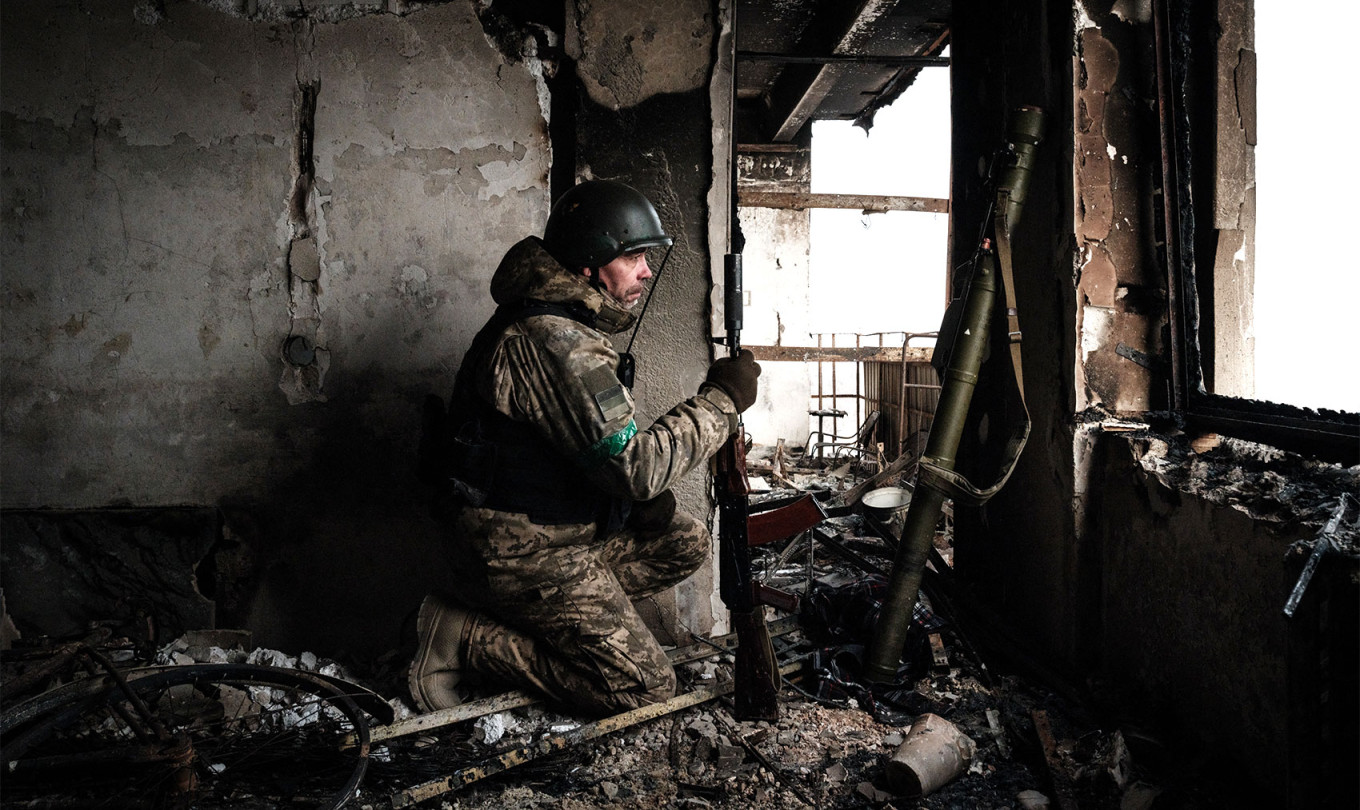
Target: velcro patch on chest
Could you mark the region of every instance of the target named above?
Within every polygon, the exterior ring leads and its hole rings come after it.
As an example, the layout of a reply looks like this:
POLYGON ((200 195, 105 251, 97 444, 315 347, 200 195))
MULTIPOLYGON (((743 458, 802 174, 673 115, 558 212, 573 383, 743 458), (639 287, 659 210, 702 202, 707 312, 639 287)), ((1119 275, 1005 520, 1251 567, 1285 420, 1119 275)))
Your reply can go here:
POLYGON ((582 381, 597 403, 602 419, 606 424, 631 414, 631 405, 623 387, 612 370, 607 365, 599 365, 582 375, 582 381))

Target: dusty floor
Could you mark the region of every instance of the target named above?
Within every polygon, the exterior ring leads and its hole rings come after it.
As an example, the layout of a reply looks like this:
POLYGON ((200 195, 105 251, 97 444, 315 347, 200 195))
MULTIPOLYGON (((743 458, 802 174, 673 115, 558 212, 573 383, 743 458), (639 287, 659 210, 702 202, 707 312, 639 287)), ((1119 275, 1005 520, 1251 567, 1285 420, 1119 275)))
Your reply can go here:
MULTIPOLYGON (((777 722, 737 722, 726 699, 693 707, 527 763, 427 801, 419 806, 481 810, 505 808, 759 808, 947 808, 951 809, 1045 807, 1120 808, 1240 808, 1199 777, 1153 770, 1154 761, 1140 762, 1131 749, 1140 745, 1154 751, 1164 744, 1150 738, 1128 739, 1120 730, 1096 727, 1083 710, 1011 676, 990 677, 991 686, 978 680, 979 663, 950 650, 950 669, 916 682, 914 712, 895 713, 881 722, 853 701, 836 705, 801 694, 797 682, 783 688, 777 722), (887 781, 886 764, 918 716, 927 711, 949 719, 976 744, 976 754, 957 778, 923 799, 898 795, 887 781), (1052 765, 1046 760, 1035 728, 1036 718, 1046 718, 1053 736, 1052 765)), ((391 796, 501 752, 559 734, 582 721, 530 706, 417 738, 400 740, 376 751, 360 806, 380 810, 392 806, 391 796), (507 730, 493 745, 484 742, 488 728, 494 734, 507 730)))
MULTIPOLYGON (((813 658, 783 686, 777 722, 737 722, 728 697, 693 707, 537 758, 424 802, 418 806, 483 810, 506 808, 627 808, 633 810, 656 808, 936 808, 1116 808, 1123 810, 1241 807, 1220 784, 1206 777, 1201 763, 1177 758, 1177 745, 1144 729, 1097 721, 1089 710, 1030 679, 1002 671, 948 608, 946 581, 932 570, 926 600, 935 613, 934 648, 928 630, 914 625, 907 649, 917 649, 915 664, 896 693, 873 708, 861 704, 864 693, 820 689, 813 658), (956 778, 923 798, 900 794, 888 780, 887 763, 919 717, 928 712, 948 720, 972 741, 976 751, 956 778)), ((583 721, 535 706, 510 711, 412 739, 406 737, 377 750, 360 807, 384 810, 413 787, 509 751, 559 737, 583 721)), ((818 542, 810 559, 803 546, 769 549, 757 562, 767 583, 797 591, 810 580, 817 590, 864 580, 872 569, 889 570, 892 552, 866 519, 853 514, 822 525, 840 542, 840 552, 818 542)), ((823 464, 812 469, 786 468, 784 480, 799 486, 844 489, 857 480, 857 469, 823 464)), ((781 662, 822 648, 807 639, 822 636, 827 617, 806 612, 802 628, 779 640, 781 662)), ((729 677, 730 655, 679 666, 683 691, 729 677)), ((376 674, 378 692, 399 694, 405 666, 400 656, 390 656, 390 671, 376 674)), ((947 567, 951 554, 947 519, 936 539, 936 565, 947 567)), ((754 458, 753 471, 764 470, 765 459, 754 458)))
MULTIPOLYGON (((922 604, 931 609, 914 625, 906 647, 910 664, 895 691, 867 691, 851 679, 826 681, 828 653, 854 654, 855 628, 816 608, 826 594, 845 594, 890 567, 892 554, 882 531, 859 514, 829 520, 822 528, 823 542, 770 548, 758 562, 767 582, 794 591, 812 588, 796 627, 776 640, 782 662, 803 661, 781 690, 779 720, 772 722, 735 721, 726 696, 591 739, 571 741, 586 721, 537 703, 375 743, 360 797, 348 806, 381 810, 408 805, 412 789, 482 765, 487 775, 422 801, 418 807, 487 810, 506 808, 620 809, 683 808, 926 808, 958 810, 1043 807, 1190 810, 1253 806, 1230 796, 1230 783, 1212 778, 1206 763, 1187 757, 1174 740, 1090 706, 1091 683, 1079 691, 1035 676, 1035 667, 1013 667, 1013 650, 1003 656, 976 616, 953 616, 966 600, 949 586, 949 521, 942 522, 922 604), (929 713, 945 719, 970 740, 974 751, 953 779, 925 797, 913 797, 889 782, 887 763, 918 719, 929 713), (503 770, 493 764, 509 752, 516 765, 503 770), (840 638, 827 638, 828 628, 844 631, 840 638)), ((400 719, 413 717, 405 688, 407 655, 396 649, 372 662, 328 662, 308 653, 218 648, 187 642, 161 649, 160 664, 225 659, 325 671, 360 683, 388 699, 400 719)), ((677 667, 683 692, 726 682, 732 656, 716 652, 677 667)), ((804 487, 846 488, 857 473, 843 464, 781 471, 782 480, 804 487)))

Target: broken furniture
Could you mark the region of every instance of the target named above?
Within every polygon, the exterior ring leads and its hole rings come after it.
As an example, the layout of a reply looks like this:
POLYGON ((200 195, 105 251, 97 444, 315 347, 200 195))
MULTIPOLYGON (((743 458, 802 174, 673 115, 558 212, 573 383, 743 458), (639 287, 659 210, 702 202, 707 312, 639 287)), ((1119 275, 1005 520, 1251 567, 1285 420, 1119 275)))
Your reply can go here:
POLYGON ((130 806, 229 807, 245 796, 283 803, 301 800, 337 809, 356 796, 369 762, 369 715, 390 723, 393 710, 383 699, 353 684, 314 673, 252 664, 199 664, 119 670, 93 647, 81 644, 57 652, 71 663, 89 662, 90 677, 74 680, 8 708, 0 715, 7 801, 55 802, 61 806, 90 806, 113 795, 130 806))
POLYGON ((818 419, 818 428, 810 433, 805 443, 805 454, 810 458, 815 446, 820 448, 821 442, 815 445, 813 441, 814 436, 824 440, 829 436, 833 441, 837 438, 842 438, 836 436, 834 425, 831 433, 826 432, 824 423, 827 418, 838 419, 846 416, 847 412, 843 410, 822 408, 808 411, 809 415, 818 419))
POLYGON ((871 410, 868 414, 855 433, 843 436, 833 435, 829 437, 831 441, 821 441, 814 445, 809 443, 807 453, 809 457, 813 455, 814 448, 818 457, 824 457, 828 448, 832 450, 832 458, 838 458, 842 451, 852 451, 861 455, 869 451, 873 444, 881 411, 871 410))

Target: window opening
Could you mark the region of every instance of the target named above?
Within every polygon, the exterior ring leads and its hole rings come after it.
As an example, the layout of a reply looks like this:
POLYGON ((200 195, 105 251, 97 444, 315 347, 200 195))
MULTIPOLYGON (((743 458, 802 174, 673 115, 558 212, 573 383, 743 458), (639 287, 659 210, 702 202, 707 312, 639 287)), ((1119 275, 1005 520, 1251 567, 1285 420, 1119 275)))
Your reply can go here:
MULTIPOLYGON (((816 346, 855 350, 846 361, 819 360, 809 365, 812 395, 808 411, 841 410, 847 414, 834 432, 851 434, 873 409, 894 417, 880 422, 880 437, 893 457, 912 435, 929 427, 922 414, 921 388, 939 389, 935 380, 907 369, 912 363, 928 365, 929 354, 919 350, 931 347, 947 302, 949 216, 947 211, 891 211, 871 213, 858 210, 819 208, 811 212, 809 320, 816 346)), ((848 121, 818 120, 812 124, 811 185, 812 194, 881 195, 947 200, 950 192, 950 108, 948 71, 922 70, 911 87, 892 104, 878 112, 868 132, 848 121)), ((817 430, 818 417, 813 416, 809 431, 817 430)))
POLYGON ((1310 33, 1307 54, 1299 52, 1295 22, 1287 5, 1257 1, 1255 12, 1257 142, 1254 149, 1256 169, 1255 271, 1252 319, 1248 328, 1255 343, 1255 390, 1243 395, 1300 406, 1360 412, 1360 363, 1352 357, 1354 320, 1350 313, 1360 296, 1360 276, 1346 243, 1355 189, 1360 186, 1360 169, 1345 145, 1328 137, 1342 126, 1329 99, 1339 102, 1351 93, 1356 72, 1352 61, 1350 37, 1360 24, 1360 6, 1344 3, 1329 11, 1328 23, 1310 33))
POLYGON ((1284 24, 1265 13, 1258 17, 1251 0, 1163 0, 1154 4, 1157 22, 1164 184, 1170 191, 1164 210, 1169 263, 1174 400, 1191 430, 1218 432, 1349 465, 1360 463, 1360 404, 1348 339, 1333 337, 1320 320, 1345 322, 1327 306, 1334 300, 1345 306, 1355 297, 1355 273, 1344 270, 1339 278, 1326 277, 1322 268, 1345 264, 1344 229, 1333 224, 1350 210, 1324 201, 1318 184, 1293 193, 1280 186, 1298 174, 1346 193, 1356 173, 1340 151, 1321 166, 1310 163, 1313 152, 1330 152, 1328 134, 1335 130, 1328 105, 1315 103, 1298 116, 1306 125, 1295 144, 1276 130, 1274 118, 1289 117, 1280 94, 1313 98, 1343 98, 1347 75, 1327 68, 1322 52, 1345 52, 1324 44, 1301 55, 1273 37, 1284 24), (1307 67, 1305 78, 1287 81, 1287 90, 1257 92, 1265 73, 1277 71, 1289 60, 1307 67), (1318 406, 1317 393, 1304 394, 1299 375, 1314 376, 1339 387, 1343 401, 1318 406), (1323 242, 1339 257, 1305 258, 1304 240, 1323 242), (1307 216, 1302 225, 1284 225, 1295 208, 1307 216), (1256 34, 1266 50, 1258 71, 1256 34), (1283 327, 1274 321, 1280 312, 1288 313, 1283 327))

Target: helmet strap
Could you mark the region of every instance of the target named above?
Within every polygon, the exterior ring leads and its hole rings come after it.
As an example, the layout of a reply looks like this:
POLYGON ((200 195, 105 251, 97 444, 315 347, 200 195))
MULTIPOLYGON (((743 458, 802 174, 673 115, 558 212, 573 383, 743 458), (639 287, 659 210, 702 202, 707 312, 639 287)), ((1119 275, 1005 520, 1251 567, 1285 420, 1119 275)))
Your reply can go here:
POLYGON ((654 295, 674 247, 673 243, 668 248, 660 266, 653 276, 654 280, 649 288, 647 297, 635 323, 629 342, 624 354, 631 356, 631 350, 641 324, 646 313, 651 299, 654 295))

